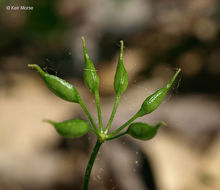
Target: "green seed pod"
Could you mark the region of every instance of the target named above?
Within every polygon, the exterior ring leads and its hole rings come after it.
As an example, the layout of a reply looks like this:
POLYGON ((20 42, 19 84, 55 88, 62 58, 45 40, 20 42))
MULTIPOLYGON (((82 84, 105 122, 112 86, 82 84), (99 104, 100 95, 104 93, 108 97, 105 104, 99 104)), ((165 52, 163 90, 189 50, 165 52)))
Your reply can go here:
POLYGON ((144 115, 148 114, 154 111, 162 102, 167 93, 167 92, 172 85, 180 71, 182 70, 180 69, 178 69, 178 70, 166 86, 158 90, 154 93, 153 94, 146 98, 137 114, 139 118, 140 117, 144 115))
POLYGON ((34 68, 38 70, 45 83, 50 90, 56 95, 61 98, 67 101, 78 103, 79 103, 80 96, 75 87, 70 84, 64 80, 60 78, 53 75, 48 74, 43 71, 38 65, 34 64, 30 64, 27 66, 34 68))
POLYGON ((44 120, 47 122, 53 125, 58 133, 62 136, 66 137, 67 138, 75 138, 80 137, 86 134, 90 130, 90 126, 88 122, 84 120, 76 119, 72 120, 70 120, 58 123, 50 120, 44 120))
POLYGON ((128 134, 137 139, 142 140, 149 140, 153 138, 156 134, 159 127, 165 124, 164 122, 161 122, 156 125, 157 126, 152 126, 146 123, 138 122, 134 123, 133 123, 128 127, 127 134, 128 134))
POLYGON ((128 85, 128 78, 127 73, 123 64, 123 41, 121 41, 121 45, 120 54, 119 58, 116 72, 114 80, 114 88, 117 95, 121 95, 126 89, 128 85))
POLYGON ((95 94, 96 91, 97 93, 99 86, 99 78, 97 74, 93 63, 89 57, 86 47, 85 42, 84 36, 83 38, 82 36, 83 48, 85 62, 84 73, 84 79, 85 83, 89 89, 89 90, 95 94))

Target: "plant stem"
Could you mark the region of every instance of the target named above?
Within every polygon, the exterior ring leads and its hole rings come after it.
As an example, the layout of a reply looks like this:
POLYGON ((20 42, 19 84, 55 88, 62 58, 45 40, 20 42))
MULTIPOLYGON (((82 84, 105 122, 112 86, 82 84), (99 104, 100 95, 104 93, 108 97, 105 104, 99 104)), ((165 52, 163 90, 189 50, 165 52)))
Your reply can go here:
POLYGON ((136 113, 133 117, 124 124, 119 128, 110 134, 109 133, 108 138, 110 138, 117 134, 132 122, 137 118, 139 117, 138 113, 136 113))
POLYGON ((80 105, 88 117, 91 123, 95 130, 95 134, 99 135, 97 133, 98 130, 94 122, 94 121, 91 116, 85 105, 83 103, 81 99, 80 98, 79 103, 80 105))
POLYGON ((117 109, 120 98, 119 94, 118 96, 117 94, 115 102, 112 112, 112 113, 108 122, 107 126, 105 130, 105 134, 107 134, 113 120, 117 109))
POLYGON ((109 138, 106 139, 107 141, 115 139, 127 134, 127 131, 123 132, 115 136, 113 136, 109 138))
POLYGON ((101 143, 98 139, 94 148, 89 161, 87 166, 84 179, 84 183, 83 190, 88 190, 90 176, 92 168, 98 152, 100 148, 101 144, 102 146, 102 141, 101 143))
POLYGON ((178 75, 181 71, 180 67, 172 78, 167 85, 167 88, 170 88, 173 83, 178 75))
POLYGON ((97 107, 98 117, 100 130, 101 134, 103 132, 102 121, 101 115, 100 100, 99 91, 96 91, 95 94, 96 103, 97 107))

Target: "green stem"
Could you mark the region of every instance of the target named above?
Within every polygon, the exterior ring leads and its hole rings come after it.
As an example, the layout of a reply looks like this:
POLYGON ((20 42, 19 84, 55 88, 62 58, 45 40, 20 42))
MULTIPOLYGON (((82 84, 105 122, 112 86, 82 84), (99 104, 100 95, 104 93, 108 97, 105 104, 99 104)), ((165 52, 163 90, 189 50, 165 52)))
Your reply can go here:
POLYGON ((107 136, 110 138, 111 138, 115 135, 117 134, 132 122, 137 118, 139 117, 138 113, 136 113, 133 117, 124 124, 119 128, 107 136))
POLYGON ((101 144, 102 146, 102 141, 101 143, 98 139, 94 148, 89 161, 86 169, 84 180, 84 185, 83 190, 88 190, 90 176, 92 168, 98 152, 100 148, 101 144))
POLYGON ((181 71, 180 67, 172 78, 167 85, 167 88, 170 88, 173 83, 178 75, 181 71))
POLYGON ((97 106, 98 117, 100 130, 101 134, 103 132, 102 121, 101 113, 100 102, 100 98, 99 93, 97 90, 95 93, 96 104, 97 106))
POLYGON ((118 94, 116 97, 115 103, 113 108, 112 113, 108 122, 107 126, 105 130, 105 134, 107 134, 113 120, 117 109, 119 103, 120 97, 118 94))
POLYGON ((91 123, 95 130, 95 134, 97 134, 98 129, 97 128, 94 122, 94 121, 91 116, 85 105, 83 103, 81 99, 80 98, 79 103, 80 105, 88 117, 91 123))
POLYGON ((96 132, 90 125, 89 129, 91 133, 92 132, 98 136, 97 130, 96 132))
POLYGON ((106 141, 107 139, 107 141, 112 140, 118 138, 127 134, 127 131, 123 132, 115 136, 111 137, 107 137, 106 141))

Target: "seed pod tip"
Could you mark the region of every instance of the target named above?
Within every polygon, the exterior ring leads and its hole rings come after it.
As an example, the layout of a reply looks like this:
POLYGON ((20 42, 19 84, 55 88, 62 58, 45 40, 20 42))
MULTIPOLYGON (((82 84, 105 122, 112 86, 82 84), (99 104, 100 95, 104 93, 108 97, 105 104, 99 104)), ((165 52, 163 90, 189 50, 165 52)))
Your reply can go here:
POLYGON ((178 68, 176 72, 169 82, 166 87, 169 89, 172 85, 176 78, 179 74, 181 72, 181 68, 179 68, 179 70, 178 68))
POLYGON ((85 39, 83 35, 81 38, 83 43, 85 43, 85 39))
POLYGON ((53 124, 57 123, 53 121, 48 119, 43 119, 43 123, 44 122, 54 125, 53 124))
POLYGON ((124 46, 124 41, 122 39, 120 42, 121 46, 121 50, 123 50, 124 46))
POLYGON ((44 73, 46 73, 36 64, 28 64, 28 67, 33 68, 34 68, 42 75, 44 73))
POLYGON ((160 122, 155 126, 157 129, 161 127, 162 126, 166 126, 167 124, 163 121, 160 122))

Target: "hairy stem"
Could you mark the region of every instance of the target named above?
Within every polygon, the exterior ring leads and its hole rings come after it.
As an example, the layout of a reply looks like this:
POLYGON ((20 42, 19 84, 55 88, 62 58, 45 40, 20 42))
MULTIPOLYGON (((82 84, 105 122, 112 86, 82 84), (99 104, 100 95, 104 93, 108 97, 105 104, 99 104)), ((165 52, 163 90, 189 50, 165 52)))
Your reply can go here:
POLYGON ((98 139, 94 148, 89 161, 86 169, 84 180, 84 185, 83 190, 88 190, 90 176, 92 168, 98 152, 100 148, 101 144, 102 146, 102 141, 101 143, 98 139))

